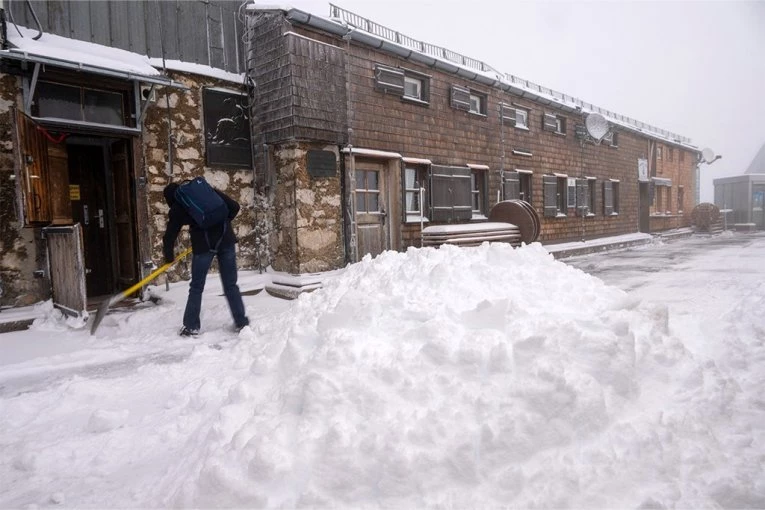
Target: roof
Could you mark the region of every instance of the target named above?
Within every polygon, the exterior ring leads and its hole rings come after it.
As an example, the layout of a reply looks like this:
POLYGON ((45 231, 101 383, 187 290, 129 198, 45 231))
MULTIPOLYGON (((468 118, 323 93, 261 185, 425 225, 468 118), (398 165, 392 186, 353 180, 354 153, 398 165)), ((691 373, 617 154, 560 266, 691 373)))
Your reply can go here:
POLYGON ((758 152, 745 172, 745 174, 765 174, 765 142, 758 152))
POLYGON ((473 58, 464 56, 450 50, 416 40, 331 4, 332 18, 326 18, 285 5, 250 4, 247 8, 253 11, 284 11, 289 21, 341 36, 388 53, 429 66, 481 83, 499 88, 517 96, 525 97, 547 106, 556 107, 572 113, 600 113, 611 123, 627 130, 699 153, 698 147, 692 144, 691 139, 591 104, 569 95, 542 86, 507 73, 502 73, 485 63, 473 58))

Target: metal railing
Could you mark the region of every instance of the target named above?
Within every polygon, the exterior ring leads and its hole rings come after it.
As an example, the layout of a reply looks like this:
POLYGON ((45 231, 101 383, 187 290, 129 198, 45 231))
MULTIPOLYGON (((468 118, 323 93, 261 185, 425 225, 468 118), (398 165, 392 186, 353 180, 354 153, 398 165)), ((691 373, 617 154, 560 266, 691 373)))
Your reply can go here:
POLYGON ((632 118, 600 107, 511 74, 501 72, 481 61, 435 45, 417 40, 330 3, 330 18, 339 19, 351 26, 369 33, 381 38, 434 57, 440 58, 464 67, 482 72, 496 73, 497 77, 507 83, 527 90, 533 93, 545 95, 556 101, 598 113, 615 121, 629 125, 642 131, 661 136, 671 141, 691 145, 691 139, 632 118))

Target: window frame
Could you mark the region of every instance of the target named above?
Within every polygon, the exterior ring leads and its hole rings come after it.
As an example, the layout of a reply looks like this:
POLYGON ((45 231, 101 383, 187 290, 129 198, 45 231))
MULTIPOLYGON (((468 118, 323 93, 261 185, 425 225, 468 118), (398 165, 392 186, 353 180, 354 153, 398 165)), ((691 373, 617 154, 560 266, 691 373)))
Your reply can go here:
POLYGON ((468 165, 471 171, 471 211, 473 220, 486 219, 488 215, 486 199, 488 194, 487 191, 488 178, 487 180, 488 168, 474 166, 468 165), (476 203, 479 207, 476 208, 476 203))
POLYGON ((587 199, 588 203, 588 211, 585 217, 592 217, 596 216, 596 205, 597 183, 597 178, 593 177, 586 177, 588 191, 588 195, 587 199))
POLYGON ((409 99, 413 99, 419 101, 424 101, 423 96, 424 87, 423 84, 423 79, 404 73, 404 85, 403 98, 409 99), (409 94, 407 89, 407 85, 411 85, 416 84, 416 95, 409 94))
POLYGON ((678 187, 677 199, 678 213, 678 214, 682 214, 684 211, 684 186, 680 185, 678 187))
POLYGON ((486 116, 488 109, 488 95, 469 88, 469 107, 468 112, 477 115, 486 116), (478 108, 479 109, 475 110, 473 105, 474 99, 478 101, 478 108))
POLYGON ((530 110, 526 108, 516 105, 512 105, 516 112, 514 128, 518 129, 530 131, 529 122, 530 110), (519 118, 523 117, 523 123, 519 122, 519 118))
POLYGON ((427 164, 417 164, 404 162, 402 169, 402 183, 403 203, 402 207, 405 223, 413 223, 423 221, 430 222, 428 206, 429 202, 429 169, 427 164), (407 203, 408 205, 407 197, 411 194, 415 194, 419 199, 419 188, 411 188, 407 187, 407 171, 412 170, 415 172, 415 185, 419 177, 420 186, 425 190, 418 211, 408 210, 407 203))
POLYGON ((544 217, 555 218, 564 218, 568 217, 567 211, 568 211, 567 197, 568 187, 568 176, 565 174, 548 174, 543 176, 543 199, 544 217))

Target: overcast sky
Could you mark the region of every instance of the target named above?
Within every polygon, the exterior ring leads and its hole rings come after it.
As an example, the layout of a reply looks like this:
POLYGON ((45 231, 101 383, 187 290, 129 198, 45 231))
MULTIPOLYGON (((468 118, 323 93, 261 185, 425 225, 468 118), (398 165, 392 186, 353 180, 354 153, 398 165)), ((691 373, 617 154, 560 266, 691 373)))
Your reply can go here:
MULTIPOLYGON (((724 157, 711 166, 702 165, 701 201, 712 201, 712 179, 744 172, 765 140, 765 1, 679 1, 673 2, 631 1, 570 1, 406 0, 336 0, 334 4, 419 40, 429 42, 478 59, 503 72, 510 73, 611 110, 691 138, 700 149, 708 147, 724 157)), ((329 13, 329 2, 321 0, 287 0, 288 5, 326 17, 329 13)))

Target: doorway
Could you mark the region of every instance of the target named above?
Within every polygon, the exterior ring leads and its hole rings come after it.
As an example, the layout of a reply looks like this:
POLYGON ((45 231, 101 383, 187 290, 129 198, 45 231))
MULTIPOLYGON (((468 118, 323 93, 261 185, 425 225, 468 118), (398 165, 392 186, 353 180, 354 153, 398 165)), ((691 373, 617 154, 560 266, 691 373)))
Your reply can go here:
POLYGON ((133 190, 134 186, 130 173, 131 166, 128 151, 128 140, 97 137, 86 137, 74 136, 67 140, 67 161, 72 218, 73 223, 79 223, 82 227, 85 268, 86 289, 88 298, 110 295, 135 282, 138 274, 135 231, 133 190))
POLYGON ((390 247, 389 238, 388 203, 388 188, 386 166, 383 162, 368 160, 357 160, 355 168, 356 226, 359 259, 368 254, 374 257, 390 247))
POLYGON ((639 232, 644 233, 650 233, 650 197, 649 182, 639 182, 639 232))

